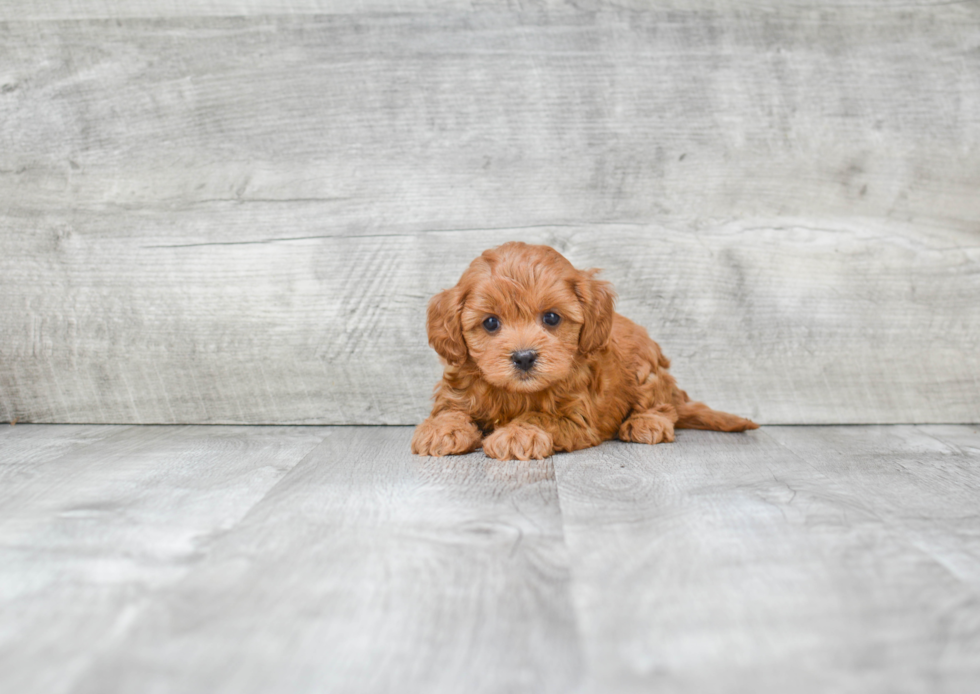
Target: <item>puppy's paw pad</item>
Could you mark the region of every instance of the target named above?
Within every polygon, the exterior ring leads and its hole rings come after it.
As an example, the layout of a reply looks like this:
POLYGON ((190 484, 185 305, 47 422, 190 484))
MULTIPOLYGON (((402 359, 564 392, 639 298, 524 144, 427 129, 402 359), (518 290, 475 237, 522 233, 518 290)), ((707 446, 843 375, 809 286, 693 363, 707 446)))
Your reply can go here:
POLYGON ((536 426, 521 424, 511 424, 494 432, 483 441, 483 450, 487 456, 500 460, 519 460, 542 459, 553 454, 553 440, 550 434, 536 426))
POLYGON ((469 453, 479 445, 481 435, 474 423, 464 416, 446 415, 427 419, 417 427, 412 437, 411 448, 412 452, 419 455, 432 456, 442 456, 469 453))
POLYGON ((651 444, 674 441, 674 427, 671 421, 659 414, 653 413, 637 413, 628 418, 620 427, 619 438, 624 441, 651 444))

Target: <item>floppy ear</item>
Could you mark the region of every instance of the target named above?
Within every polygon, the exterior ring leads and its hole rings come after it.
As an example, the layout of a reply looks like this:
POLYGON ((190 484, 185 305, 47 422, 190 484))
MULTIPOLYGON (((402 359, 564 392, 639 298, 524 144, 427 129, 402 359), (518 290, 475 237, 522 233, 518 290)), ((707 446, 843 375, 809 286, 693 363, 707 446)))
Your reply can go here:
POLYGON ((450 364, 458 366, 464 363, 467 357, 467 347, 463 338, 461 316, 464 299, 463 293, 458 286, 443 291, 433 297, 428 304, 427 317, 427 330, 429 343, 438 354, 450 364))
POLYGON ((614 313, 615 293, 609 282, 592 278, 599 270, 594 269, 580 273, 580 279, 574 283, 574 290, 583 308, 584 318, 579 337, 579 349, 584 354, 588 354, 606 346, 611 334, 614 313))

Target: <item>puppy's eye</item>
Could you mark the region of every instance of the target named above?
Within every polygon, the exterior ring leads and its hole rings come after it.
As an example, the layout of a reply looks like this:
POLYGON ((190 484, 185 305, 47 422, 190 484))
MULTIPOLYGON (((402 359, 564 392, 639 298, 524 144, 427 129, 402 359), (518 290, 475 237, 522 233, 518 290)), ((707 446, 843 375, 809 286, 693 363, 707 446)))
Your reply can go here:
POLYGON ((556 326, 561 322, 561 317, 557 314, 553 312, 547 312, 543 314, 542 319, 545 324, 552 327, 556 326))
POLYGON ((492 333, 499 329, 500 325, 499 319, 493 316, 491 316, 486 318, 483 322, 483 326, 488 332, 492 333))

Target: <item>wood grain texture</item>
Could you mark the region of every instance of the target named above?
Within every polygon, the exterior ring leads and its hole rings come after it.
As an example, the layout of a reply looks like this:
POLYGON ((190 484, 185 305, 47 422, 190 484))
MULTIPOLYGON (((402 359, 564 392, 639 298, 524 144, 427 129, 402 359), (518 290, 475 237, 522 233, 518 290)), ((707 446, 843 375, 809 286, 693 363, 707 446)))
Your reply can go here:
POLYGON ((15 692, 178 692, 182 694, 342 692, 726 692, 760 694, 839 691, 867 694, 972 692, 980 678, 980 428, 963 426, 885 427, 771 427, 739 436, 682 430, 675 443, 655 446, 615 443, 542 461, 500 463, 478 453, 440 460, 409 455, 409 428, 16 426, 0 428, 0 690, 15 692))
POLYGON ((495 12, 351 16, 228 18, 5 23, 2 49, 2 195, 9 205, 34 211, 84 207, 182 207, 207 201, 320 200, 325 228, 357 230, 511 227, 537 223, 732 219, 758 215, 861 216, 942 221, 968 228, 980 218, 973 156, 980 145, 980 85, 975 48, 980 38, 974 2, 918 14, 861 9, 779 14, 632 12, 546 14, 495 12))
POLYGON ((957 433, 970 447, 949 445, 916 428, 769 428, 741 436, 680 432, 674 445, 650 447, 610 443, 596 450, 554 458, 590 679, 585 691, 752 692, 769 691, 968 692, 980 678, 980 544, 976 499, 980 475, 977 433, 957 433))
MULTIPOLYGON (((770 435, 802 458, 819 473, 834 481, 835 488, 862 500, 866 509, 886 522, 910 544, 945 568, 948 573, 980 595, 980 494, 980 431, 975 427, 839 428, 830 437, 823 429, 795 428, 770 429, 770 435)), ((980 615, 968 609, 961 615, 950 615, 949 633, 967 628, 972 635, 972 654, 980 663, 980 615)))
POLYGON ((83 447, 123 433, 128 427, 120 426, 68 425, 46 426, 5 426, 0 426, 0 449, 2 453, 0 460, 0 506, 8 498, 12 490, 23 484, 51 461, 65 456, 83 447))
POLYGON ((209 547, 207 558, 169 588, 156 594, 153 605, 129 623, 123 635, 97 653, 86 673, 75 682, 73 692, 179 691, 184 692, 567 692, 582 674, 553 469, 549 461, 500 463, 480 454, 446 460, 413 457, 409 452, 410 429, 339 429, 297 466, 235 528, 209 547))
MULTIPOLYGON (((910 14, 897 7, 758 6, 737 12, 723 2, 706 12, 630 11, 599 3, 600 12, 513 12, 501 5, 464 12, 292 16, 286 4, 278 16, 188 18, 179 3, 148 19, 149 4, 131 3, 130 20, 9 21, 0 26, 0 305, 0 419, 59 422, 412 423, 423 417, 438 368, 421 329, 424 303, 483 248, 513 238, 554 243, 580 265, 605 267, 622 295, 621 311, 646 325, 672 358, 681 383, 698 397, 766 423, 980 421, 977 225, 980 221, 980 52, 976 4, 958 3, 910 14)), ((70 19, 99 4, 62 3, 70 19)))
POLYGON ((124 636, 130 623, 148 607, 154 593, 179 580, 206 557, 211 543, 241 519, 301 458, 330 432, 314 428, 259 428, 246 431, 239 428, 121 428, 104 438, 105 428, 83 430, 46 427, 18 426, 0 438, 0 615, 0 691, 67 692, 91 665, 95 655, 124 636), (39 448, 61 449, 63 454, 36 456, 16 445, 27 440, 37 441, 39 448), (62 450, 68 440, 79 444, 72 450, 62 450))
MULTIPOLYGON (((44 20, 188 17, 284 15, 311 14, 430 13, 436 11, 475 12, 492 10, 522 12, 568 12, 677 10, 686 11, 717 11, 748 10, 771 12, 806 9, 824 11, 841 7, 852 8, 863 6, 851 0, 761 0, 750 2, 735 0, 385 0, 64 0, 0 0, 0 20, 44 20)), ((950 5, 970 6, 969 2, 951 2, 947 0, 919 0, 913 5, 907 0, 875 0, 873 8, 907 10, 913 7, 920 10, 938 8, 948 13, 950 5)))
MULTIPOLYGON (((425 233, 382 237, 331 237, 272 242, 148 248, 141 233, 113 237, 94 230, 74 233, 61 244, 58 268, 19 263, 6 274, 9 301, 0 308, 0 321, 13 327, 0 349, 1 418, 70 421, 166 423, 182 422, 413 423, 424 417, 441 367, 425 341, 424 314, 427 298, 454 282, 471 257, 515 234, 506 231, 425 233), (46 290, 37 292, 39 272, 46 290)), ((763 422, 975 421, 980 418, 980 275, 976 271, 980 251, 967 233, 882 233, 873 226, 829 229, 741 227, 677 234, 667 228, 617 226, 601 228, 566 227, 526 230, 519 237, 556 246, 579 266, 601 266, 620 292, 619 311, 646 326, 673 360, 672 371, 692 396, 763 422)), ((47 238, 12 231, 6 237, 40 245, 47 238)))

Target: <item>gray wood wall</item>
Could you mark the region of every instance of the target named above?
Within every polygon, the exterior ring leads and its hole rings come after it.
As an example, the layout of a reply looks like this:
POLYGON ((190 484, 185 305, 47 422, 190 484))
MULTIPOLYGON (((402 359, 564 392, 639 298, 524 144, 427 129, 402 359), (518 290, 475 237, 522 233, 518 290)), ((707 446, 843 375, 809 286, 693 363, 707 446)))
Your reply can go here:
POLYGON ((440 367, 424 336, 424 308, 429 295, 454 283, 469 260, 485 248, 512 239, 553 244, 579 266, 601 266, 620 292, 619 311, 646 325, 674 362, 673 371, 692 396, 767 423, 980 422, 980 3, 729 2, 374 0, 175 0, 165 3, 74 0, 28 3, 0 0, 0 420, 60 422, 414 423, 423 417, 440 367))

